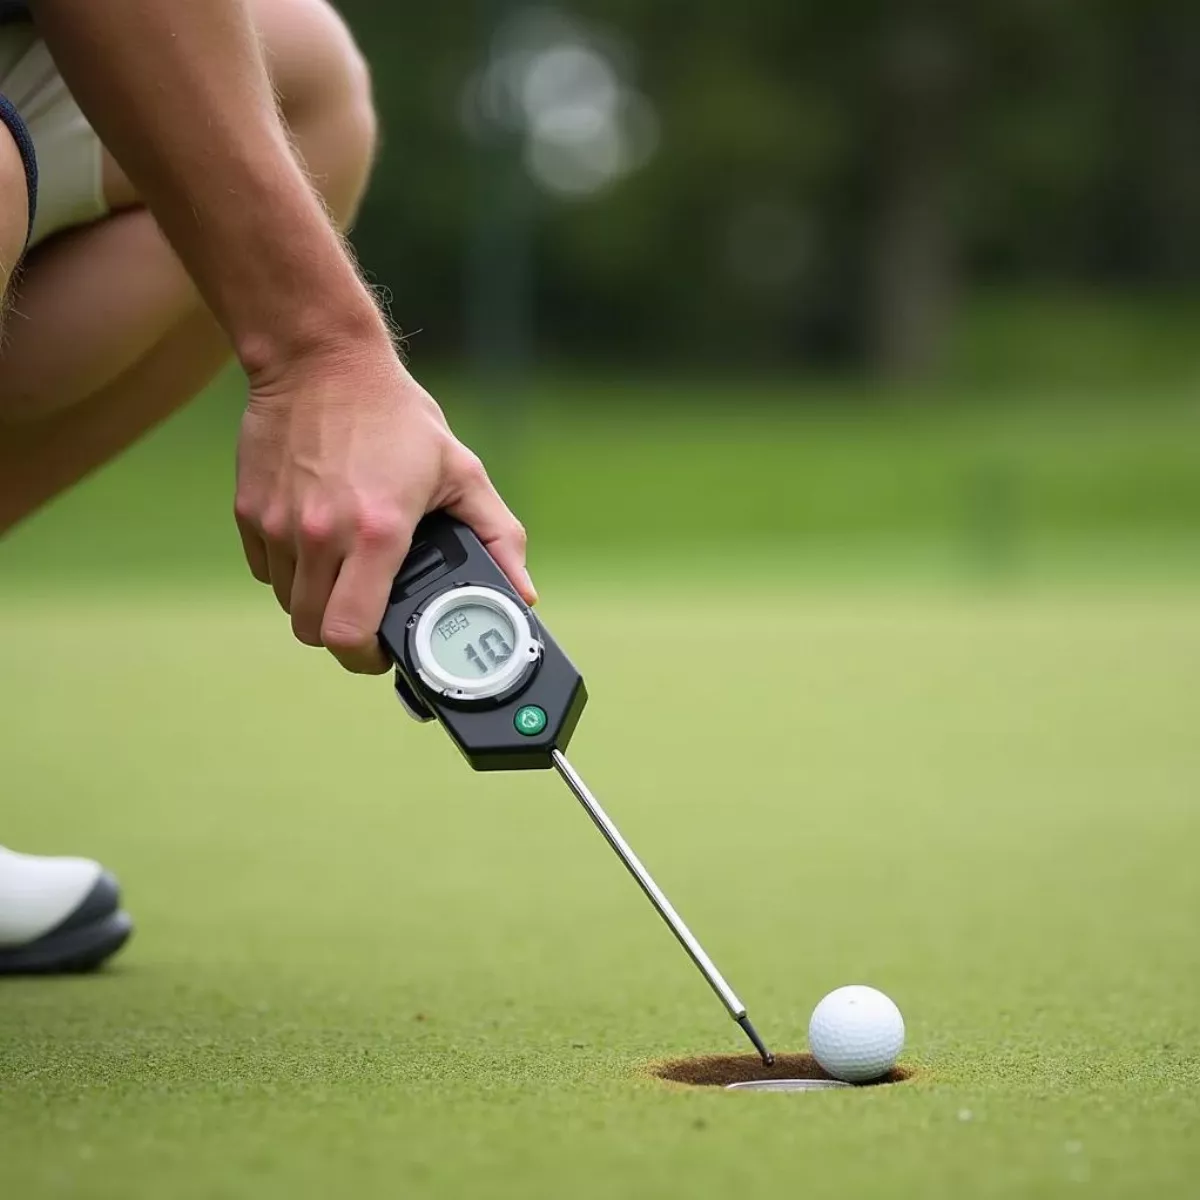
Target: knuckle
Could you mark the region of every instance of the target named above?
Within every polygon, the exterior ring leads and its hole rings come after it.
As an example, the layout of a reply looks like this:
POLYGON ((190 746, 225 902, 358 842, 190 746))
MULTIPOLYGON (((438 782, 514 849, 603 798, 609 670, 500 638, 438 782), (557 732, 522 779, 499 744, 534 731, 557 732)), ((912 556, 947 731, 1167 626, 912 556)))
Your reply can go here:
POLYGON ((263 536, 269 541, 275 543, 281 543, 288 540, 291 530, 291 523, 286 513, 279 509, 270 509, 260 517, 258 523, 263 536))
POLYGON ((239 523, 252 526, 256 523, 257 509, 252 496, 248 493, 239 492, 235 495, 234 506, 234 515, 239 523))
POLYGON ((335 522, 329 512, 311 511, 301 515, 298 531, 300 541, 305 544, 318 547, 326 546, 333 540, 336 530, 335 522))
POLYGON ((473 452, 464 448, 460 453, 457 469, 461 476, 469 483, 473 485, 485 484, 488 480, 487 471, 480 457, 473 452))
POLYGON ((355 528, 356 538, 359 544, 369 549, 387 548, 399 540, 402 528, 402 520, 399 512, 388 508, 363 507, 358 513, 355 519, 355 528))

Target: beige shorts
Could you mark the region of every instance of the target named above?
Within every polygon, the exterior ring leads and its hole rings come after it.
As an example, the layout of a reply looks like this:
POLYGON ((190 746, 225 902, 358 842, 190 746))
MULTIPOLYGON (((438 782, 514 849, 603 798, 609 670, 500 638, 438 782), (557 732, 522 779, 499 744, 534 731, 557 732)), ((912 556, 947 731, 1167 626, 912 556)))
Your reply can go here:
POLYGON ((20 113, 28 128, 36 151, 38 170, 38 203, 30 247, 60 230, 92 222, 107 214, 102 177, 102 149, 100 141, 69 92, 46 47, 30 24, 0 25, 0 92, 20 113))

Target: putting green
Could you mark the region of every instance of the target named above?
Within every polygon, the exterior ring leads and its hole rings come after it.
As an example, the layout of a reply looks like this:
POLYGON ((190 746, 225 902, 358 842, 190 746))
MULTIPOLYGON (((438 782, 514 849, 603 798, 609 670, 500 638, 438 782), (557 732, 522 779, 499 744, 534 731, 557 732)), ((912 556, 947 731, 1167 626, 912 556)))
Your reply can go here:
POLYGON ((586 673, 593 698, 571 756, 780 1050, 801 1050, 810 1008, 834 985, 866 981, 891 993, 908 1017, 910 1080, 893 1086, 783 1095, 680 1089, 649 1076, 655 1059, 743 1051, 742 1038, 563 787, 550 775, 474 776, 438 732, 408 723, 383 682, 351 679, 291 643, 261 592, 2 601, 3 842, 28 850, 94 853, 121 873, 140 931, 114 969, 100 977, 0 984, 0 1149, 5 1195, 147 1197, 404 1196, 637 1197, 759 1195, 944 1197, 1190 1195, 1200 1163, 1200 877, 1198 592, 814 592, 784 583, 745 591, 747 622, 731 632, 724 606, 555 587, 544 614, 586 673), (745 654, 736 671, 723 650, 730 635, 745 654))

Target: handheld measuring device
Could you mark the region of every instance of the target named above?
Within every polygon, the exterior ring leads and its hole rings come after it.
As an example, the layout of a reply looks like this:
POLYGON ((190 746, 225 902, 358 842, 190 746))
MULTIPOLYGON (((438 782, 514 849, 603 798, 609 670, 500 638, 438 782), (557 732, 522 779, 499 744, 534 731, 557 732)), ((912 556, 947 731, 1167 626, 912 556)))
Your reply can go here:
POLYGON ((409 714, 420 722, 439 721, 472 767, 479 771, 555 769, 595 824, 768 1066, 775 1060, 748 1018, 746 1009, 564 755, 588 697, 581 674, 519 596, 478 538, 466 525, 440 512, 426 517, 417 528, 409 554, 397 575, 380 631, 380 640, 395 664, 395 692, 409 714))

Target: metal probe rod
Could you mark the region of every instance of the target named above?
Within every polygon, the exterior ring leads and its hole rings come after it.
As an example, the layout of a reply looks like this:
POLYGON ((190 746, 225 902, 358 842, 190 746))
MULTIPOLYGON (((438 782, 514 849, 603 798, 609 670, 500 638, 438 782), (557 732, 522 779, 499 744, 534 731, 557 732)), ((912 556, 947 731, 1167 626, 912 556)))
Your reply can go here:
POLYGON ((746 1009, 682 919, 561 751, 554 749, 551 754, 554 767, 678 940, 733 1018, 741 1027, 753 1044, 767 1067, 774 1064, 774 1056, 764 1044, 748 1017, 746 1009))

